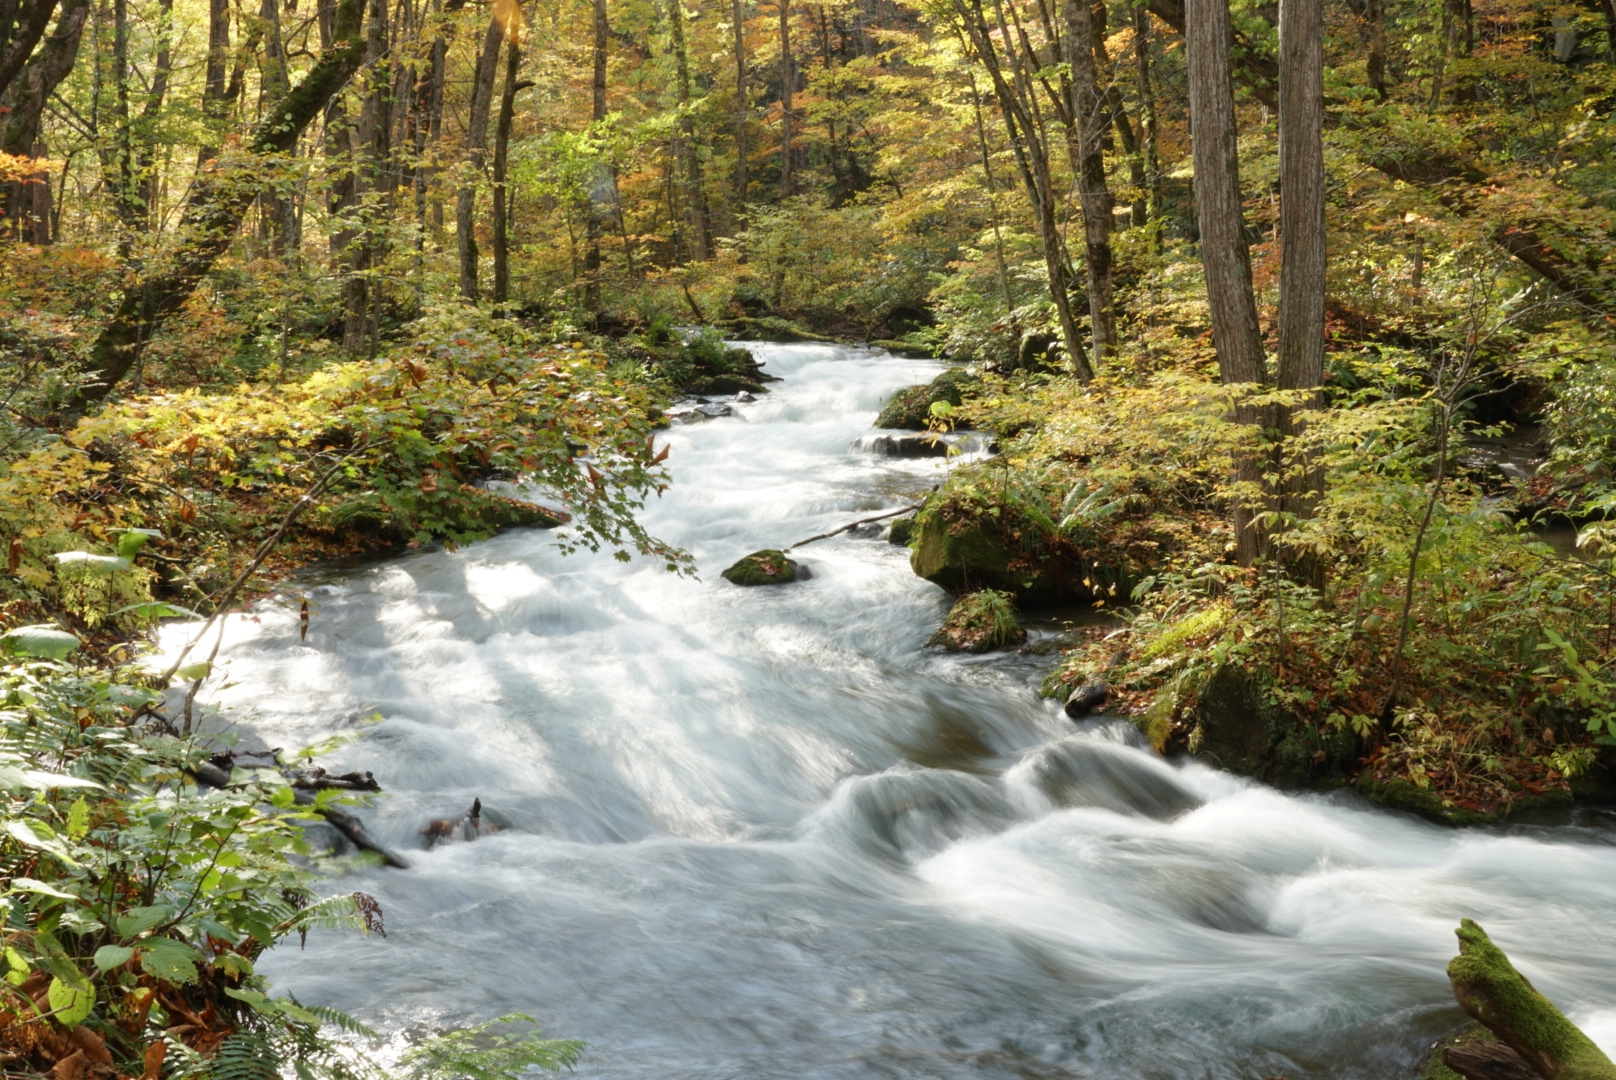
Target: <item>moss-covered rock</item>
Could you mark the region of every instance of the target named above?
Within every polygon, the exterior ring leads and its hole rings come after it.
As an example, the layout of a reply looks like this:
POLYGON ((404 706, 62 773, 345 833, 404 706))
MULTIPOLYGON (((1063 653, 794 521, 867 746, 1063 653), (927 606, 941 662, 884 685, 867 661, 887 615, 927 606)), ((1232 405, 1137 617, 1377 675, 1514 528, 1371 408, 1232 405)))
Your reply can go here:
POLYGON ((917 515, 911 542, 913 572, 959 596, 980 589, 994 589, 1012 594, 1021 606, 1036 607, 1088 601, 1115 585, 1119 596, 1132 586, 1115 570, 1092 571, 1089 578, 1093 586, 1083 584, 1083 570, 1056 550, 1039 544, 1035 525, 1006 519, 1014 516, 1007 508, 998 515, 963 515, 952 503, 938 502, 917 515))
POLYGON ((1472 1021, 1459 1030, 1435 1042, 1417 1064, 1413 1072, 1413 1080, 1464 1080, 1464 1075, 1448 1065, 1449 1054, 1462 1063, 1474 1064, 1479 1060, 1487 1060, 1489 1067, 1488 1072, 1499 1080, 1541 1080, 1525 1061, 1477 1022, 1472 1021))
POLYGON ((722 374, 701 377, 693 381, 685 388, 688 393, 717 395, 736 394, 744 391, 755 394, 769 392, 758 379, 742 375, 722 374))
POLYGON ((800 573, 800 565, 779 550, 765 549, 747 555, 722 572, 721 576, 735 585, 748 586, 778 585, 798 580, 800 573))
POLYGON ((1027 635, 1016 616, 1013 599, 1008 593, 991 590, 984 590, 964 595, 953 605, 940 629, 933 635, 928 644, 941 646, 951 651, 979 653, 1010 645, 1018 645, 1026 640, 1027 635))
POLYGON ((908 546, 913 538, 915 526, 915 517, 901 517, 891 523, 888 535, 888 541, 895 545, 908 546))
POLYGON ((1520 795, 1489 812, 1467 809, 1454 804, 1429 787, 1421 787, 1405 779, 1377 780, 1364 776, 1355 785, 1364 796, 1381 805, 1413 813, 1439 824, 1461 826, 1495 823, 1521 811, 1571 806, 1576 801, 1573 792, 1565 790, 1549 790, 1539 794, 1520 795))
POLYGON ((868 342, 872 346, 881 348, 897 356, 928 359, 940 358, 937 350, 929 345, 901 339, 875 339, 868 342))
POLYGON ((1326 787, 1345 785, 1358 756, 1357 742, 1349 732, 1320 727, 1289 712, 1272 698, 1267 677, 1232 663, 1216 669, 1196 691, 1189 745, 1190 752, 1234 773, 1258 778, 1279 788, 1326 787))
POLYGON ((931 406, 938 402, 946 402, 953 406, 959 406, 967 394, 980 384, 980 379, 963 368, 951 368, 939 374, 930 384, 905 388, 895 393, 876 420, 875 427, 904 430, 926 430, 931 406))

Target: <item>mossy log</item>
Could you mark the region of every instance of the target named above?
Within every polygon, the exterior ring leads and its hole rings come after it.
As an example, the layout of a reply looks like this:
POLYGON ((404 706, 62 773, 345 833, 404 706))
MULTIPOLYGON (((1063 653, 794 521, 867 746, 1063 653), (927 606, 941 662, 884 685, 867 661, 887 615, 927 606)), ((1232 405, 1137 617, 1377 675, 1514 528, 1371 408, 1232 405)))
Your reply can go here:
POLYGON ((1462 1008, 1509 1046, 1545 1080, 1616 1080, 1616 1064, 1510 964, 1506 955, 1492 943, 1482 928, 1473 921, 1465 918, 1456 932, 1461 953, 1446 968, 1456 997, 1462 1008))

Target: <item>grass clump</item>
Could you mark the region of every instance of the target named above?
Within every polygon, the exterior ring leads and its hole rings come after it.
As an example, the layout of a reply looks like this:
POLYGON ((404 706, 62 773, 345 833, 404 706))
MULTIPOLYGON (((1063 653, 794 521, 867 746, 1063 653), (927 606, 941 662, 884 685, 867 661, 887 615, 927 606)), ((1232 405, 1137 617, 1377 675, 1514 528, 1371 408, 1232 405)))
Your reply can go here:
POLYGON ((951 651, 978 653, 1025 642, 1027 635, 1016 616, 1013 596, 997 590, 985 589, 963 595, 951 608, 941 628, 933 635, 928 644, 941 646, 951 651))

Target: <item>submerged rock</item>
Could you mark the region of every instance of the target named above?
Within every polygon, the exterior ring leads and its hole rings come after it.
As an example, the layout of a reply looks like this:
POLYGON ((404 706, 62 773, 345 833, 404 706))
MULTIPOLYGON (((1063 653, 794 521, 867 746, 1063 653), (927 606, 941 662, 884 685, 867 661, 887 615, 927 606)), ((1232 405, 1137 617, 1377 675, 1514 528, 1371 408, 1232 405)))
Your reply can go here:
POLYGON ((874 453, 890 457, 912 458, 917 457, 942 457, 947 455, 951 444, 940 436, 929 434, 918 434, 901 436, 877 436, 869 441, 869 449, 874 453))
POLYGON ((927 428, 932 404, 943 400, 954 406, 961 405, 966 391, 974 389, 980 382, 979 378, 963 368, 951 368, 935 377, 930 384, 906 388, 895 393, 877 419, 875 427, 921 431, 927 428))
POLYGON ((786 557, 781 550, 765 549, 747 555, 722 572, 721 576, 732 583, 741 586, 777 585, 792 582, 806 576, 797 562, 786 557))
POLYGON ((982 653, 992 649, 1024 642, 1027 636, 1015 614, 1012 597, 1007 593, 991 590, 981 590, 962 597, 953 605, 940 629, 933 635, 928 644, 941 646, 951 651, 982 653))
POLYGON ((1103 707, 1109 699, 1110 691, 1109 685, 1101 680, 1080 686, 1071 693, 1064 706, 1065 715, 1075 719, 1086 717, 1103 707))

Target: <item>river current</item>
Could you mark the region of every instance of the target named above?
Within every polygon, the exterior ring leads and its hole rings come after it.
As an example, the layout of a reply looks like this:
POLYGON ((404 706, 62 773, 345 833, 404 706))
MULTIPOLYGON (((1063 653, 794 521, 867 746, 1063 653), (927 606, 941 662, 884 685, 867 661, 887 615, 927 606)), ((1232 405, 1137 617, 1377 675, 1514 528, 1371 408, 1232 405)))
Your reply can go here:
POLYGON ((411 870, 358 870, 332 886, 374 893, 385 909, 387 938, 318 931, 261 963, 277 987, 395 1033, 530 1012, 551 1034, 589 1041, 579 1077, 672 1080, 867 1078, 1398 1078, 1432 1039, 1462 1022, 1443 973, 1460 917, 1476 917, 1530 977, 1610 1051, 1616 1046, 1616 831, 1591 812, 1562 823, 1454 831, 1370 806, 1351 794, 1282 794, 1193 763, 1161 761, 1121 722, 1073 723, 1035 691, 1048 660, 1013 654, 961 659, 924 646, 949 604, 874 528, 801 548, 811 579, 779 588, 734 588, 717 573, 747 551, 784 545, 907 502, 939 481, 945 463, 877 457, 856 447, 891 391, 930 378, 939 365, 828 345, 756 345, 781 383, 731 416, 665 432, 675 484, 647 512, 650 531, 698 556, 700 581, 603 555, 562 557, 546 531, 517 531, 455 552, 427 551, 298 583, 314 609, 306 642, 285 604, 231 622, 223 657, 229 685, 212 697, 253 738, 291 748, 346 729, 364 732, 335 762, 374 772, 386 793, 364 816, 374 832, 411 855, 411 870), (477 796, 505 832, 422 852, 417 834, 429 817, 459 817, 477 796))

